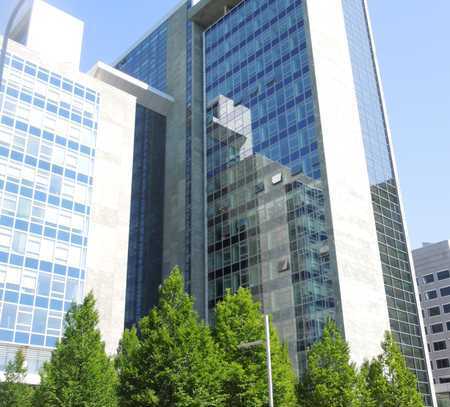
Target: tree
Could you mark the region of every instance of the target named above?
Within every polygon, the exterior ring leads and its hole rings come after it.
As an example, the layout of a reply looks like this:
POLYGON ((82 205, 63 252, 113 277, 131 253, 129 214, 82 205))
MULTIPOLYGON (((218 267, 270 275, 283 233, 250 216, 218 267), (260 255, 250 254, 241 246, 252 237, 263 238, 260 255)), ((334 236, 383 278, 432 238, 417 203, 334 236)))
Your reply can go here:
MULTIPOLYGON (((265 347, 263 345, 265 337, 265 332, 263 316, 260 310, 260 304, 254 301, 248 289, 240 288, 234 296, 229 291, 223 301, 217 305, 214 335, 217 343, 224 353, 225 365, 227 369, 225 379, 225 391, 227 395, 227 406, 237 407, 244 406, 260 407, 268 405, 268 390, 265 347), (247 348, 242 348, 239 344, 261 340, 261 344, 247 348)), ((289 358, 286 347, 282 346, 275 330, 271 324, 270 329, 272 367, 274 394, 274 405, 288 407, 297 405, 295 390, 296 377, 289 358)))
POLYGON ((222 406, 224 397, 222 393, 222 363, 219 351, 211 336, 210 329, 199 318, 193 307, 193 299, 185 293, 183 277, 179 268, 175 268, 162 286, 158 305, 151 310, 149 314, 139 322, 139 342, 137 346, 133 332, 123 339, 119 365, 121 405, 145 406, 172 407, 209 407, 222 406), (128 405, 123 396, 124 394, 130 401, 128 405))
POLYGON ((359 370, 357 379, 358 389, 358 393, 359 405, 363 407, 379 407, 379 405, 373 397, 368 385, 366 378, 370 374, 371 364, 366 360, 362 365, 359 370))
POLYGON ((417 383, 415 375, 408 369, 406 364, 405 359, 390 333, 386 333, 384 342, 382 344, 383 353, 381 355, 370 362, 366 362, 365 368, 360 371, 362 375, 375 406, 392 407, 423 407, 423 402, 420 394, 417 389, 417 383))
POLYGON ((66 315, 64 335, 53 352, 50 361, 45 364, 41 372, 41 384, 35 394, 35 405, 49 407, 79 407, 83 406, 96 407, 112 407, 117 406, 117 400, 116 391, 117 379, 113 364, 105 352, 104 344, 101 340, 101 335, 98 327, 98 314, 95 308, 95 300, 93 294, 89 293, 81 305, 73 305, 66 315))
POLYGON ((25 361, 23 353, 20 350, 16 353, 14 361, 9 361, 5 369, 5 378, 4 382, 0 383, 0 407, 26 407, 31 406, 32 394, 33 390, 30 386, 24 383, 25 378, 27 374, 27 370, 25 366, 25 361))
MULTIPOLYGON (((140 345, 139 339, 137 335, 137 329, 134 327, 129 330, 125 330, 119 345, 117 356, 115 360, 115 366, 118 376, 119 381, 118 390, 119 404, 123 407, 130 407, 134 406, 133 396, 137 389, 138 384, 135 379, 138 377, 137 364, 134 358, 136 357, 137 351, 140 345)), ((158 402, 155 394, 148 396, 151 400, 151 403, 155 404, 158 402)))
POLYGON ((349 347, 340 333, 334 321, 329 319, 324 328, 322 338, 313 345, 307 357, 307 368, 302 381, 299 386, 299 392, 301 405, 307 407, 316 407, 320 406, 335 407, 349 407, 360 406, 360 401, 359 386, 355 367, 350 360, 349 347))

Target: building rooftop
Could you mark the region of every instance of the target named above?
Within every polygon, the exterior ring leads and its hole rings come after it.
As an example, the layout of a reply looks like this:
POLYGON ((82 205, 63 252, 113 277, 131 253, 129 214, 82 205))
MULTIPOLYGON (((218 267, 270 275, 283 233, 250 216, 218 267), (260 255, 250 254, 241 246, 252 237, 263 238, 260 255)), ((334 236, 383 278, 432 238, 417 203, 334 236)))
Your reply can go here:
POLYGON ((240 0, 200 0, 190 9, 189 14, 190 19, 205 28, 209 27, 226 14, 230 10, 242 1, 240 0))

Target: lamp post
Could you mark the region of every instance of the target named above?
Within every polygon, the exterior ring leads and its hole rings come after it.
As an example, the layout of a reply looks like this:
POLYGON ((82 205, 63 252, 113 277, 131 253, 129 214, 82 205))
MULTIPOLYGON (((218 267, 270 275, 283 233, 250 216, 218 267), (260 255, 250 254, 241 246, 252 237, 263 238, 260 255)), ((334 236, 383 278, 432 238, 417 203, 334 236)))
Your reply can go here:
MULTIPOLYGON (((265 331, 265 336, 266 358, 267 372, 269 399, 269 407, 274 407, 273 398, 273 393, 272 370, 271 361, 270 338, 270 332, 269 315, 264 315, 265 331)), ((258 340, 252 342, 242 343, 237 347, 240 349, 246 349, 251 348, 257 346, 263 345, 263 340, 258 340)))
POLYGON ((0 85, 1 87, 3 77, 4 65, 6 57, 7 48, 9 35, 13 25, 15 19, 19 11, 24 4, 28 0, 19 0, 10 17, 7 23, 3 39, 2 49, 0 55, 0 85))

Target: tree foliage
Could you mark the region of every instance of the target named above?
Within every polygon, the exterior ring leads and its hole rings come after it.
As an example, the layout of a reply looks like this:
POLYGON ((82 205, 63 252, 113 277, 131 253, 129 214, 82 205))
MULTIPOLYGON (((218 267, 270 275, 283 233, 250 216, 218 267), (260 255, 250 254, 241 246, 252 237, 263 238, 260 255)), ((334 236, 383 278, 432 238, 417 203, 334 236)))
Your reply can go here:
POLYGON ((8 363, 5 369, 5 378, 4 382, 0 383, 0 407, 27 407, 31 406, 32 396, 33 391, 31 387, 23 382, 27 374, 27 370, 25 366, 25 361, 23 353, 19 350, 15 355, 15 359, 9 362, 8 363))
POLYGON ((371 399, 375 406, 392 407, 423 407, 423 402, 420 394, 417 389, 417 383, 415 375, 408 369, 406 364, 405 359, 390 333, 386 333, 384 342, 382 344, 383 353, 378 357, 374 359, 370 362, 366 362, 361 370, 361 374, 368 390, 371 399))
MULTIPOLYGON (((115 365, 119 380, 118 391, 119 402, 122 407, 131 407, 134 405, 133 396, 136 392, 138 383, 134 380, 138 377, 137 364, 135 358, 140 344, 136 328, 134 327, 129 330, 125 330, 119 345, 117 356, 115 360, 115 365)), ((152 403, 156 403, 157 399, 153 394, 152 403)))
POLYGON ((224 397, 222 393, 222 366, 220 354, 211 336, 209 328, 200 320, 193 307, 193 299, 185 293, 182 272, 176 267, 165 281, 160 291, 159 305, 151 310, 150 314, 142 319, 139 325, 140 333, 139 344, 135 339, 135 333, 127 333, 123 340, 118 361, 120 381, 121 405, 169 407, 173 406, 186 407, 190 406, 207 407, 222 406, 224 397))
POLYGON ((113 364, 106 354, 98 326, 98 314, 95 308, 95 300, 91 292, 86 297, 81 305, 73 305, 66 315, 64 335, 53 352, 50 361, 45 364, 41 372, 41 384, 36 392, 34 405, 39 406, 54 407, 113 407, 117 405, 116 389, 117 379, 113 364))
POLYGON ((350 360, 350 354, 348 345, 343 338, 334 322, 329 318, 324 328, 322 338, 313 345, 307 357, 307 369, 299 386, 299 393, 300 405, 306 407, 316 407, 320 406, 335 407, 352 407, 361 405, 360 386, 358 382, 356 369, 354 365, 350 360))
MULTIPOLYGON (((268 387, 266 363, 266 351, 264 346, 265 332, 263 316, 260 310, 260 305, 254 301, 249 290, 240 287, 236 295, 227 294, 222 302, 216 307, 216 320, 214 335, 217 343, 224 353, 224 359, 226 368, 225 379, 225 391, 227 395, 226 405, 236 407, 245 406, 260 407, 268 405, 268 387), (240 348, 240 344, 261 341, 259 345, 246 348, 240 348)), ((274 395, 274 405, 287 407, 296 406, 296 399, 295 388, 296 378, 286 348, 282 346, 275 330, 271 325, 270 330, 272 367, 274 395)))

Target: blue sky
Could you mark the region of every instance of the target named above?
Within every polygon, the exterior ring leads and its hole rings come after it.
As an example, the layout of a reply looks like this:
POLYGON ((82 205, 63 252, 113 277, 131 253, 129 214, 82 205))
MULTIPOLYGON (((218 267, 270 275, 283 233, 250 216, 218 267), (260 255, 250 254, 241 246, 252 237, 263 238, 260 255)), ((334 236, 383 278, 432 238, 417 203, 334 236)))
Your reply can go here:
MULTIPOLYGON (((450 239, 450 54, 448 46, 450 27, 447 20, 450 13, 450 0, 435 0, 424 3, 420 0, 369 0, 369 4, 389 116, 395 147, 410 239, 414 248, 420 246, 421 242, 450 239)), ((180 0, 48 0, 48 2, 85 21, 85 35, 81 69, 87 70, 98 60, 111 63, 177 4, 180 0)), ((15 0, 0 0, 0 28, 3 33, 7 18, 15 0)))

